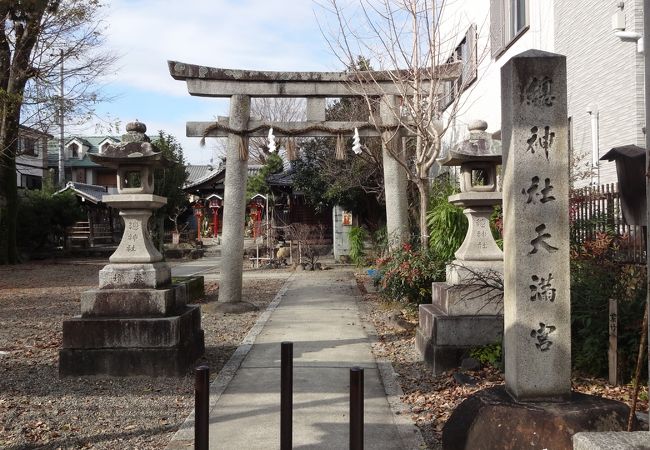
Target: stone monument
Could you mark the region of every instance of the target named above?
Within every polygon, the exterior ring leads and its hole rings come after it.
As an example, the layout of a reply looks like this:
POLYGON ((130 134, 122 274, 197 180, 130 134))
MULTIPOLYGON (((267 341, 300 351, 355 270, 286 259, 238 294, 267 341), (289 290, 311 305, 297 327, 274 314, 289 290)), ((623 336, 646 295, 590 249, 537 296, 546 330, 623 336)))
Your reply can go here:
POLYGON ((504 162, 504 322, 505 386, 480 391, 466 399, 454 412, 443 429, 443 449, 505 448, 571 448, 571 436, 576 432, 588 430, 600 431, 625 429, 629 408, 622 403, 571 391, 571 358, 569 240, 569 158, 567 132, 566 60, 564 56, 533 50, 512 57, 501 69, 503 158, 504 162))
POLYGON ((501 150, 498 141, 494 142, 486 131, 488 124, 484 121, 479 120, 469 123, 469 137, 456 145, 443 161, 443 165, 460 167, 461 193, 449 196, 450 203, 463 207, 469 224, 467 233, 461 246, 455 253, 456 259, 447 266, 446 282, 434 282, 432 288, 432 304, 424 304, 419 306, 419 325, 416 335, 416 346, 436 375, 458 366, 464 354, 473 347, 501 342, 503 333, 502 293, 499 288, 503 272, 503 254, 495 242, 491 232, 489 221, 495 206, 501 204, 501 194, 497 189, 497 165, 501 163, 501 150))
POLYGON ((119 210, 124 222, 124 233, 117 249, 99 274, 99 288, 84 292, 81 299, 81 317, 63 321, 63 346, 59 355, 59 372, 61 376, 90 375, 98 374, 120 376, 142 375, 159 376, 184 375, 195 359, 203 353, 204 343, 199 305, 186 305, 185 287, 171 284, 171 270, 152 242, 149 234, 148 223, 153 211, 166 204, 166 198, 154 195, 154 169, 168 163, 156 150, 145 133, 147 127, 138 121, 128 124, 121 143, 110 146, 102 153, 91 155, 92 161, 117 170, 118 195, 104 195, 103 202, 119 210))

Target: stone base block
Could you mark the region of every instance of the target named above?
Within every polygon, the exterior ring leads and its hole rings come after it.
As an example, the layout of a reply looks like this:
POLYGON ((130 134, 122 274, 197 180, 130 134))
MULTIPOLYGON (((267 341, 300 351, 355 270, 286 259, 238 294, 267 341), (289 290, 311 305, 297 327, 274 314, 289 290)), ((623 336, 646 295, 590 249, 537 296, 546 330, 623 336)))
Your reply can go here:
POLYGON ((168 289, 103 289, 84 291, 81 296, 81 317, 103 317, 162 317, 170 315, 178 311, 184 307, 187 296, 184 287, 179 286, 168 289))
POLYGON ((631 449, 640 450, 645 450, 650 449, 650 433, 647 431, 638 431, 634 432, 584 432, 576 433, 573 437, 573 450, 627 450, 631 449))
POLYGON ((453 285, 443 282, 434 282, 432 285, 432 304, 436 306, 441 311, 449 315, 499 315, 503 314, 503 294, 502 290, 487 287, 478 285, 453 285))
POLYGON ((496 282, 503 279, 503 274, 504 268, 502 255, 499 260, 488 260, 484 261, 466 260, 455 260, 450 264, 446 266, 446 282, 451 285, 468 284, 477 284, 477 280, 481 279, 486 281, 493 280, 496 282))
POLYGON ((186 277, 172 277, 172 283, 176 286, 182 287, 183 291, 183 294, 187 300, 186 304, 187 303, 192 303, 197 300, 205 296, 204 280, 204 276, 190 276, 186 277))
POLYGON ((432 304, 419 306, 419 324, 416 334, 416 347, 422 356, 427 365, 433 368, 433 373, 437 375, 458 366, 464 354, 473 347, 501 342, 503 335, 503 317, 499 315, 448 315, 432 304))
POLYGON ((477 392, 469 397, 455 409, 442 430, 443 450, 479 450, 498 449, 503 450, 526 449, 572 449, 572 435, 581 431, 619 431, 625 429, 629 410, 628 406, 620 402, 574 392, 567 402, 548 403, 542 402, 521 403, 514 400, 506 391, 505 386, 499 386, 477 392))
POLYGON ((167 263, 163 262, 149 263, 131 264, 127 263, 115 264, 109 264, 99 271, 99 289, 130 289, 134 288, 139 289, 154 289, 164 287, 169 287, 171 280, 171 269, 167 263))
POLYGON ((160 318, 77 318, 65 321, 63 325, 63 347, 59 353, 59 376, 107 375, 112 376, 184 376, 191 365, 204 351, 204 338, 203 331, 200 327, 200 307, 196 305, 188 305, 182 313, 176 316, 160 318))

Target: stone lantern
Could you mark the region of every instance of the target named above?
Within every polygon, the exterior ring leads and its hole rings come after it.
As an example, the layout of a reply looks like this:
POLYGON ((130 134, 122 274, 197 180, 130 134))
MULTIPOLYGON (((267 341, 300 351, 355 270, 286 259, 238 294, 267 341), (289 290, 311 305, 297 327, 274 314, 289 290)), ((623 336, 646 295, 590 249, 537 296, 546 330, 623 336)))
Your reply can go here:
POLYGON ((495 206, 501 205, 502 195, 497 189, 497 167, 501 162, 500 142, 494 142, 486 131, 487 125, 486 121, 477 120, 468 124, 469 138, 460 142, 448 155, 442 164, 446 166, 460 166, 460 193, 448 197, 449 202, 464 209, 463 211, 468 220, 468 230, 462 245, 455 253, 456 259, 447 268, 447 283, 453 285, 461 284, 468 279, 489 271, 503 272, 503 253, 494 240, 490 227, 489 221, 495 206))
POLYGON ((124 233, 117 249, 109 259, 110 263, 99 272, 99 288, 84 292, 81 299, 81 317, 63 321, 63 347, 60 351, 59 371, 61 376, 96 375, 130 376, 140 375, 163 376, 184 375, 195 359, 203 353, 204 345, 203 332, 200 327, 200 307, 195 305, 186 305, 186 285, 173 285, 171 279, 171 270, 151 241, 148 225, 152 212, 166 204, 166 198, 154 194, 154 169, 169 163, 154 147, 145 133, 146 126, 138 121, 128 124, 121 143, 109 146, 102 154, 91 155, 92 161, 117 170, 118 195, 104 195, 102 202, 120 210, 124 223, 124 233))
POLYGON ((449 202, 462 208, 468 220, 468 231, 462 244, 455 254, 455 260, 446 267, 446 282, 434 282, 432 288, 432 304, 420 305, 416 344, 425 361, 432 366, 435 374, 457 367, 463 357, 471 347, 500 342, 503 334, 502 293, 496 286, 502 278, 503 268, 503 254, 495 242, 491 232, 489 220, 496 206, 501 204, 502 197, 497 188, 497 167, 501 162, 500 142, 492 140, 485 121, 477 120, 468 125, 469 137, 456 145, 441 163, 447 166, 460 166, 460 193, 449 196, 449 202))

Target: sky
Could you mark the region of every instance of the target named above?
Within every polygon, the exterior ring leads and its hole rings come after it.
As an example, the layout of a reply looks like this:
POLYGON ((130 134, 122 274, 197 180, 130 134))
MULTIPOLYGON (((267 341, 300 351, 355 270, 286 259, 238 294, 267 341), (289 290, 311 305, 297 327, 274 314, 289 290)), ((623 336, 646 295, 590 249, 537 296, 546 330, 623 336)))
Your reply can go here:
POLYGON ((293 71, 303 70, 314 71, 341 70, 341 65, 329 48, 319 26, 325 16, 323 9, 310 0, 107 0, 104 12, 107 26, 105 33, 108 48, 120 55, 119 61, 105 80, 104 92, 114 101, 100 104, 96 110, 98 118, 86 128, 86 134, 94 134, 96 123, 121 121, 120 134, 124 132, 124 125, 136 118, 147 125, 147 135, 155 135, 158 130, 163 130, 175 136, 182 144, 186 162, 193 164, 208 164, 214 153, 215 143, 200 148, 199 138, 185 138, 185 122, 190 121, 208 121, 228 114, 228 99, 192 97, 187 93, 185 82, 172 79, 168 72, 167 61, 172 60, 193 64, 225 68, 293 71))

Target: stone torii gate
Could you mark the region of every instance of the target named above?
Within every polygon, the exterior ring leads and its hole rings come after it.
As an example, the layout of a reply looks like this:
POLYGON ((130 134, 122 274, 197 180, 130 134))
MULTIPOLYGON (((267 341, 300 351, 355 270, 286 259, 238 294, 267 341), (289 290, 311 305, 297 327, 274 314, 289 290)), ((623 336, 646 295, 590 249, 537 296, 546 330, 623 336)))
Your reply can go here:
MULTIPOLYGON (((216 122, 187 122, 186 133, 187 137, 227 137, 222 244, 222 272, 219 296, 220 309, 227 311, 245 310, 247 306, 241 303, 244 242, 242 225, 245 212, 248 157, 248 136, 266 136, 270 128, 274 128, 274 134, 279 137, 307 137, 351 135, 356 127, 361 136, 382 136, 384 181, 388 236, 401 241, 408 233, 407 191, 407 176, 405 170, 390 154, 388 146, 396 153, 400 151, 403 132, 399 128, 396 112, 399 108, 399 98, 406 93, 393 82, 389 73, 377 71, 362 73, 326 72, 280 72, 224 69, 201 66, 168 60, 170 75, 177 80, 185 81, 190 95, 208 97, 230 98, 230 113, 228 118, 221 118, 216 122), (307 121, 295 122, 274 122, 250 120, 250 97, 298 97, 307 99, 307 121), (361 89, 364 94, 380 98, 380 117, 372 121, 350 122, 325 121, 326 98, 361 97, 356 89, 361 89)), ((443 80, 454 80, 461 74, 460 62, 439 66, 437 78, 443 80)))

